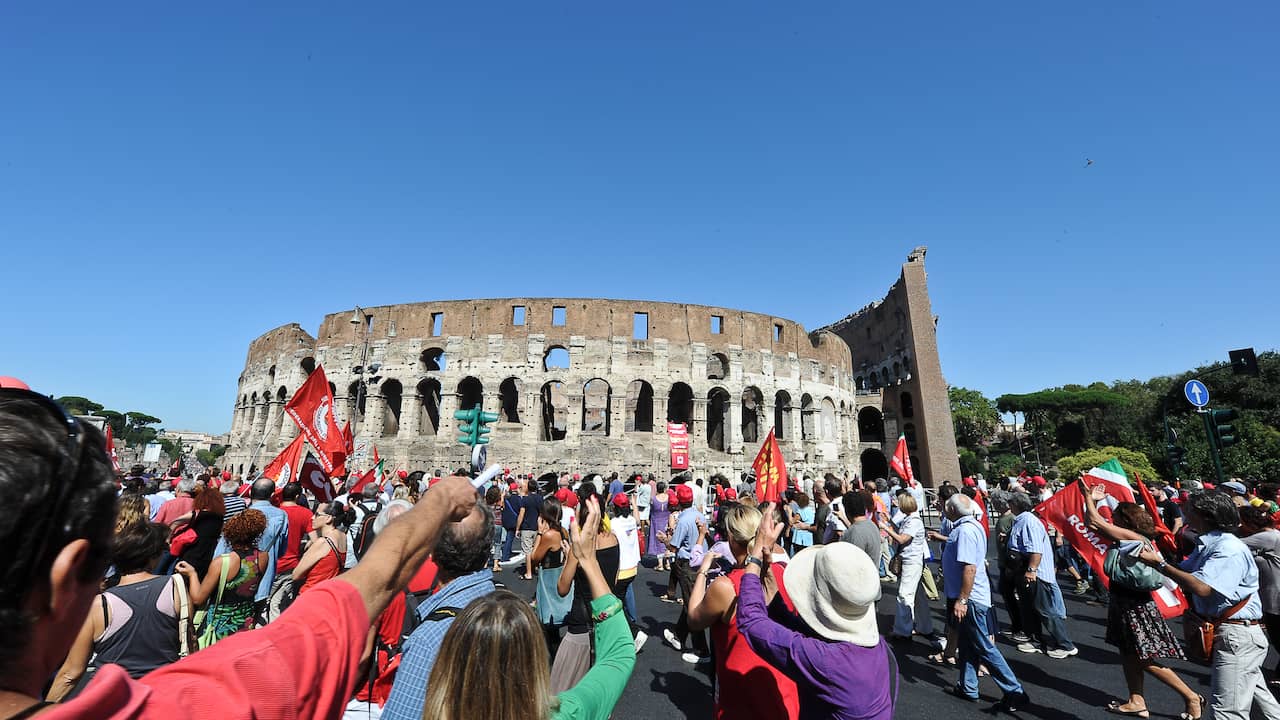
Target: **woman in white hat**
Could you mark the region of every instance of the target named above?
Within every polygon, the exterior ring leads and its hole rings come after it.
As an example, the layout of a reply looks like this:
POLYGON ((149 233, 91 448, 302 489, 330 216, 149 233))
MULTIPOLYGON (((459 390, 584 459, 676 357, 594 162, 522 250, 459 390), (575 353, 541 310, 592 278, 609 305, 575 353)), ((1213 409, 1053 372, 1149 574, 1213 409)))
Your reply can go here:
POLYGON ((892 720, 898 683, 897 664, 876 625, 875 603, 880 597, 879 570, 864 551, 847 542, 809 547, 791 559, 783 576, 804 631, 798 632, 769 619, 761 577, 769 552, 783 529, 766 506, 758 531, 745 560, 745 572, 740 581, 737 626, 754 652, 796 683, 800 697, 800 718, 834 718, 840 720, 892 720), (834 682, 852 667, 859 667, 861 683, 855 684, 834 682))

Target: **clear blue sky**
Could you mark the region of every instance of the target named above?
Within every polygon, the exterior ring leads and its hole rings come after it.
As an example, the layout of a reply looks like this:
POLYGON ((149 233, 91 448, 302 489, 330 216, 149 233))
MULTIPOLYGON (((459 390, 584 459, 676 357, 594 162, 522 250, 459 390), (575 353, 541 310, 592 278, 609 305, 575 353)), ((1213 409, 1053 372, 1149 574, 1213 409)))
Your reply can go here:
POLYGON ((0 9, 0 230, 7 308, 0 316, 0 374, 21 376, 46 393, 86 395, 115 409, 149 411, 170 427, 226 431, 248 341, 267 330, 295 320, 314 333, 323 313, 354 306, 482 296, 609 296, 706 303, 773 313, 817 328, 883 295, 911 248, 924 243, 947 380, 995 395, 1067 383, 1167 374, 1218 358, 1238 346, 1276 347, 1280 224, 1279 6, 1272 2, 1007 3, 701 2, 594 2, 298 4, 268 11, 253 3, 29 3, 0 9))

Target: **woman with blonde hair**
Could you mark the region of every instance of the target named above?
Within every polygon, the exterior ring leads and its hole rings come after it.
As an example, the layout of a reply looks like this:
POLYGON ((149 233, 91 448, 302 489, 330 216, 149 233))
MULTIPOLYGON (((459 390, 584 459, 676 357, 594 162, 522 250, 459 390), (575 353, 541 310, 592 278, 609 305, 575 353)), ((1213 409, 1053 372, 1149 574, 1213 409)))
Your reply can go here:
POLYGON ((572 688, 553 696, 548 656, 537 616, 523 598, 504 590, 477 598, 465 607, 446 633, 428 683, 423 717, 441 720, 504 720, 518 717, 539 720, 607 720, 623 691, 635 665, 635 650, 620 601, 613 594, 596 558, 596 537, 600 527, 601 510, 597 497, 587 499, 584 525, 571 527, 571 554, 591 591, 590 615, 594 625, 595 662, 585 676, 572 688))
POLYGON ((928 600, 919 590, 921 578, 925 570, 924 563, 927 554, 925 526, 918 513, 919 507, 916 499, 907 490, 901 490, 894 500, 902 515, 896 526, 881 518, 880 527, 887 537, 898 544, 895 562, 900 562, 897 609, 894 627, 889 637, 893 640, 910 640, 913 631, 931 638, 934 631, 928 600))
MULTIPOLYGON (((715 719, 746 717, 796 719, 799 712, 799 701, 795 683, 765 661, 750 648, 737 628, 737 599, 749 547, 756 535, 761 521, 761 513, 757 508, 742 504, 733 504, 726 509, 723 523, 734 565, 732 570, 707 585, 706 576, 720 555, 710 552, 705 554, 690 596, 688 621, 691 630, 698 631, 710 627, 716 665, 715 719)), ((765 600, 772 614, 780 617, 788 614, 783 582, 783 564, 770 564, 770 572, 764 576, 765 600)))

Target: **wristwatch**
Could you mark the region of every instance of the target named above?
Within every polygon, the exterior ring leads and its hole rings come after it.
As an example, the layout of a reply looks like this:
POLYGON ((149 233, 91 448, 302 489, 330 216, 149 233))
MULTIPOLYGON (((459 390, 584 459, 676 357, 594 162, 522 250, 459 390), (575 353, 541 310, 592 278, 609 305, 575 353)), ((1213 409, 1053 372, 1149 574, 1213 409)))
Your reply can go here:
POLYGON ((957 601, 959 604, 967 606, 968 602, 969 602, 968 598, 958 598, 957 601))
POLYGON ((763 568, 763 559, 748 555, 745 560, 744 565, 755 565, 759 567, 763 568))

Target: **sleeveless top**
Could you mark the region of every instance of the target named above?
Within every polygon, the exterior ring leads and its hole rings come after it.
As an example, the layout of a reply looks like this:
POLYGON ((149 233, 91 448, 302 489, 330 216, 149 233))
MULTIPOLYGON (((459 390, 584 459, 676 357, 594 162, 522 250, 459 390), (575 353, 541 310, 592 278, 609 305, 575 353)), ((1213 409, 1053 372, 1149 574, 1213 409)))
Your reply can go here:
MULTIPOLYGON (((758 656, 737 629, 736 614, 728 623, 716 622, 710 628, 716 662, 716 676, 715 719, 722 720, 752 717, 797 719, 799 715, 799 697, 795 683, 758 656)), ((783 600, 783 568, 776 565, 769 569, 779 589, 775 602, 783 600)), ((725 576, 732 582, 736 599, 744 569, 737 567, 725 576)))
POLYGON ((564 566, 564 549, 561 547, 546 551, 540 563, 539 567, 543 569, 552 569, 564 566))
MULTIPOLYGON (((590 632, 591 628, 589 607, 591 600, 590 584, 580 566, 575 575, 572 593, 573 603, 565 623, 570 633, 583 634, 590 632)), ((596 550, 596 557, 602 573, 612 591, 615 585, 619 562, 619 547, 615 546, 596 550)))
POLYGON ((299 595, 322 582, 337 576, 345 564, 346 553, 338 551, 336 546, 330 538, 324 538, 330 549, 310 570, 306 576, 302 586, 298 590, 299 595))
MULTIPOLYGON (((178 618, 166 615, 156 608, 163 592, 172 592, 172 576, 161 576, 141 582, 112 588, 105 592, 125 602, 132 614, 119 629, 101 641, 95 641, 93 647, 97 654, 94 664, 100 666, 110 663, 120 665, 131 677, 136 679, 157 668, 178 661, 178 618)), ((95 606, 101 612, 101 602, 95 606)))

